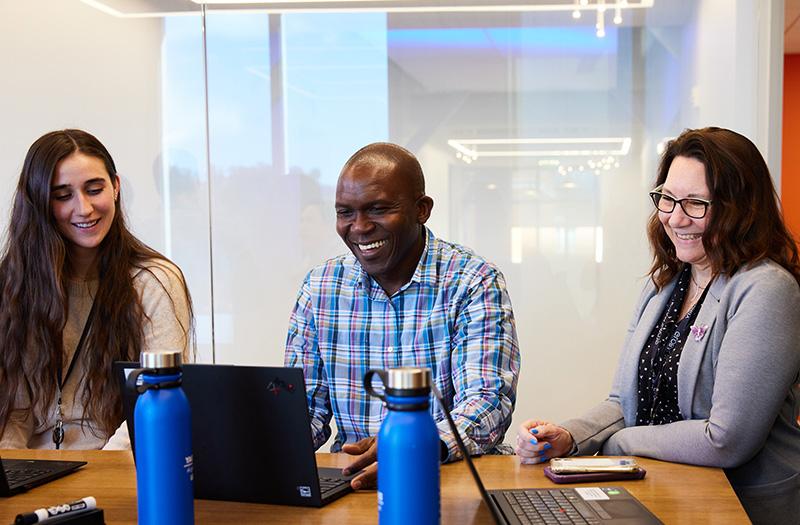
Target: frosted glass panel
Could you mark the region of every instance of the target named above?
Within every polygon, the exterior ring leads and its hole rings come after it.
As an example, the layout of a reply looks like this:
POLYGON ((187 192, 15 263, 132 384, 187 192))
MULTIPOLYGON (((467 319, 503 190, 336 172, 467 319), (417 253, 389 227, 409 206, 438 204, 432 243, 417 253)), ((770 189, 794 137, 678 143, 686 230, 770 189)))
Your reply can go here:
POLYGON ((162 228, 164 238, 163 252, 180 266, 184 273, 192 296, 195 312, 198 361, 213 362, 212 341, 211 268, 209 227, 207 149, 202 29, 202 18, 198 16, 171 16, 163 19, 162 72, 162 154, 157 168, 162 175, 159 186, 161 191, 158 204, 164 213, 162 228))
POLYGON ((386 15, 381 13, 353 14, 291 14, 282 16, 284 81, 287 166, 311 175, 323 186, 334 187, 342 165, 352 152, 367 143, 388 138, 388 100, 386 38, 386 15))
POLYGON ((735 113, 733 102, 699 105, 704 94, 730 88, 727 82, 706 72, 712 55, 735 70, 735 41, 755 38, 756 28, 735 22, 758 7, 742 1, 722 15, 719 1, 701 2, 657 2, 654 8, 624 12, 620 26, 606 16, 605 37, 598 37, 592 13, 574 21, 568 13, 325 14, 235 15, 210 12, 208 28, 210 135, 213 191, 215 313, 219 325, 228 326, 216 337, 217 361, 280 364, 288 315, 303 275, 315 264, 346 249, 334 233, 333 198, 336 178, 343 161, 361 145, 377 140, 395 141, 419 155, 435 205, 429 225, 439 236, 467 245, 498 265, 505 274, 515 309, 523 358, 517 415, 559 419, 584 409, 605 396, 633 305, 650 260, 643 227, 652 207, 646 195, 655 174, 659 144, 689 126, 723 124, 753 135, 754 107, 735 113), (727 51, 714 43, 719 37, 731 44, 727 51))

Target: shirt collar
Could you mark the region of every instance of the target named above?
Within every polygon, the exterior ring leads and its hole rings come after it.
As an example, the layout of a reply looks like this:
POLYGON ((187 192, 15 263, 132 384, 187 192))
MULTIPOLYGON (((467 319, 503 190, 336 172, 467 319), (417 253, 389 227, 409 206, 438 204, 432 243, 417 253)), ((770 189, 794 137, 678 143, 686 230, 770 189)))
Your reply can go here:
POLYGON ((425 246, 421 255, 419 262, 410 282, 415 282, 421 284, 434 284, 436 280, 436 264, 437 240, 431 231, 428 227, 423 226, 425 235, 425 246))
MULTIPOLYGON (((409 281, 400 288, 397 293, 401 293, 410 286, 411 283, 417 283, 425 285, 435 283, 436 277, 436 273, 435 256, 437 240, 431 231, 424 225, 425 245, 414 273, 409 281)), ((353 261, 348 278, 349 284, 355 288, 362 287, 368 294, 374 285, 380 287, 377 282, 364 271, 357 258, 351 252, 347 257, 353 261)))

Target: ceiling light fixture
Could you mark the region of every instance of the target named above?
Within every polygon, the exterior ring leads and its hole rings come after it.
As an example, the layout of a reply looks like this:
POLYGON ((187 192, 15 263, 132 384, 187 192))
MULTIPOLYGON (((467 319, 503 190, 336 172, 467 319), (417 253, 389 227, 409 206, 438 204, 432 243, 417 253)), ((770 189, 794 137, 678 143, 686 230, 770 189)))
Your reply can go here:
POLYGON ((604 12, 604 10, 597 9, 596 35, 599 39, 605 37, 604 12))
POLYGON ((608 157, 625 156, 630 152, 631 142, 631 137, 590 137, 588 138, 543 138, 469 139, 448 139, 447 144, 455 150, 456 158, 468 158, 471 162, 483 157, 608 157))

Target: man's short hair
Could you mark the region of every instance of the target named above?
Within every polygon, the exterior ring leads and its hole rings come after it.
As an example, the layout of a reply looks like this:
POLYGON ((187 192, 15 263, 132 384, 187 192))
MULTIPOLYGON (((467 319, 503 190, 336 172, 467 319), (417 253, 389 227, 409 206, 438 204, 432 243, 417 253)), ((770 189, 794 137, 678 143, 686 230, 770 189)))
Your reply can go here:
POLYGON ((415 196, 421 196, 425 194, 425 186, 424 175, 420 164, 416 157, 408 150, 396 144, 383 142, 377 142, 362 147, 349 158, 343 167, 341 173, 365 165, 390 169, 406 177, 415 196))

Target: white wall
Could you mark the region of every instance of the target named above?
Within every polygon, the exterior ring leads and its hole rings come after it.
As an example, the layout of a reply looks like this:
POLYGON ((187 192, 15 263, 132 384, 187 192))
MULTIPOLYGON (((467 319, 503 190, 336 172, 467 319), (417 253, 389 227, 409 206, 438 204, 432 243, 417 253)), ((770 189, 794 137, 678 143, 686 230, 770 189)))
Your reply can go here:
POLYGON ((0 224, 5 230, 10 210, 11 196, 28 147, 36 138, 53 129, 80 128, 95 134, 106 146, 113 156, 122 180, 122 193, 133 230, 149 243, 160 249, 162 216, 154 176, 154 163, 161 151, 160 112, 160 48, 162 23, 160 19, 126 20, 111 17, 74 0, 35 0, 27 1, 2 0, 0 6, 0 67, 3 79, 0 83, 0 116, 4 125, 3 138, 0 142, 0 224))
POLYGON ((699 127, 711 124, 735 130, 747 136, 757 145, 767 161, 778 189, 780 188, 780 177, 782 104, 783 36, 784 2, 780 0, 766 2, 754 0, 705 0, 698 4, 696 17, 692 22, 692 32, 686 35, 696 50, 692 66, 694 78, 686 97, 685 127, 699 127))

